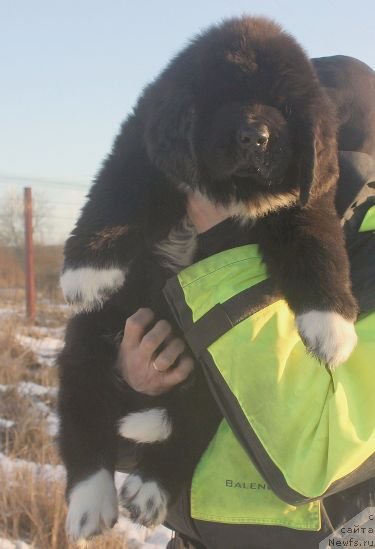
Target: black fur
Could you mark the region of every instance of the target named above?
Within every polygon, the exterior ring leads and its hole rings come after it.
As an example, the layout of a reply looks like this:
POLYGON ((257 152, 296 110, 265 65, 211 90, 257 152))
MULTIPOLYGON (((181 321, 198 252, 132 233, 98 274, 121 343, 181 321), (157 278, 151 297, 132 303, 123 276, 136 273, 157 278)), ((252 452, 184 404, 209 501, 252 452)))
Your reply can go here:
POLYGON ((311 64, 293 38, 282 32, 277 25, 263 19, 243 18, 214 27, 193 41, 144 92, 130 117, 125 123, 89 195, 89 199, 71 237, 66 244, 65 267, 102 264, 111 265, 125 265, 136 254, 143 241, 159 239, 181 215, 181 209, 175 210, 170 203, 157 220, 150 220, 147 214, 173 193, 170 187, 199 189, 216 201, 226 204, 238 200, 257 205, 257 200, 284 192, 299 193, 304 204, 333 188, 338 176, 336 141, 336 127, 334 109, 318 80, 311 64), (240 126, 264 121, 272 126, 270 148, 256 164, 261 173, 253 173, 253 160, 236 146, 236 134, 240 126), (115 227, 128 227, 128 232, 116 240, 102 238, 102 232, 115 227))
POLYGON ((61 388, 59 400, 61 452, 68 471, 68 493, 76 483, 102 467, 114 471, 119 441, 116 435, 116 420, 132 411, 162 405, 170 411, 173 423, 173 433, 166 442, 146 447, 138 470, 144 479, 156 479, 175 498, 183 479, 188 478, 221 417, 198 370, 192 388, 176 388, 163 398, 151 398, 132 391, 115 373, 118 333, 122 331, 126 318, 142 306, 152 306, 163 319, 170 316, 160 300, 161 289, 169 273, 160 266, 154 248, 184 216, 186 190, 199 190, 240 218, 256 220, 255 229, 267 267, 296 313, 317 309, 334 311, 353 321, 356 315, 356 304, 351 294, 348 264, 341 227, 333 203, 338 174, 335 111, 310 62, 296 41, 269 20, 246 17, 227 21, 198 36, 145 91, 121 131, 91 190, 81 216, 65 248, 65 271, 82 267, 130 267, 125 285, 108 298, 101 309, 79 313, 68 324, 65 347, 59 359, 61 388))

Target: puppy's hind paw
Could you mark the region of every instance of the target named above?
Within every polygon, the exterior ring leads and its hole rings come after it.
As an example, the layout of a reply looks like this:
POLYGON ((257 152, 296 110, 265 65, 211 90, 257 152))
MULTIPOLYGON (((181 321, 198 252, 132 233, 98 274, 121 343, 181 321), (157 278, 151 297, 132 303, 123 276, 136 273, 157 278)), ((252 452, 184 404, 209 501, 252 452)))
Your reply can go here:
POLYGON ((67 537, 72 541, 79 542, 82 546, 82 542, 113 527, 117 520, 118 514, 118 504, 115 486, 111 474, 105 469, 101 469, 91 476, 75 485, 70 494, 68 513, 66 524, 67 537))
POLYGON ((169 498, 168 493, 155 480, 143 481, 140 475, 130 474, 126 479, 120 491, 120 504, 124 510, 126 515, 133 521, 147 527, 154 527, 163 523, 167 515, 167 509, 169 498))
POLYGON ((297 316, 296 321, 300 336, 310 353, 322 362, 332 369, 345 362, 349 357, 357 343, 357 337, 354 326, 354 323, 346 319, 336 312, 312 310, 297 316))

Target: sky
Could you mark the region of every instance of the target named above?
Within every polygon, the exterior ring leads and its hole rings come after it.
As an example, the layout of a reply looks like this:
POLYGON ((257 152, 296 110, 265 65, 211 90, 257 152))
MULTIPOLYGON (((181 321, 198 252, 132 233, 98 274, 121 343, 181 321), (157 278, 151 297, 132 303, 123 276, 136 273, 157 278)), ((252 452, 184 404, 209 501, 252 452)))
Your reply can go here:
POLYGON ((154 78, 166 64, 196 33, 226 17, 248 14, 269 16, 293 34, 311 57, 344 54, 359 58, 375 69, 375 0, 265 0, 258 2, 246 0, 0 0, 0 208, 5 206, 8 193, 21 193, 23 186, 29 186, 45 200, 50 216, 48 243, 63 241, 72 228, 94 176, 110 149, 121 122, 131 110, 144 86, 154 78))

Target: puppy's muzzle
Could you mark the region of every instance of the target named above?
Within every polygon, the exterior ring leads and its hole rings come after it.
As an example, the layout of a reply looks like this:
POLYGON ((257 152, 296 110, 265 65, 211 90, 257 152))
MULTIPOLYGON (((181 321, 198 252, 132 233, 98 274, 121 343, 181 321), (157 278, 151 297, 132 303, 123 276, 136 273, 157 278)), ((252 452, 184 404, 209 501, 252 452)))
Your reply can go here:
POLYGON ((267 148, 268 142, 270 137, 270 133, 268 127, 263 124, 256 124, 242 124, 237 133, 237 142, 243 151, 249 154, 258 153, 264 152, 267 148))

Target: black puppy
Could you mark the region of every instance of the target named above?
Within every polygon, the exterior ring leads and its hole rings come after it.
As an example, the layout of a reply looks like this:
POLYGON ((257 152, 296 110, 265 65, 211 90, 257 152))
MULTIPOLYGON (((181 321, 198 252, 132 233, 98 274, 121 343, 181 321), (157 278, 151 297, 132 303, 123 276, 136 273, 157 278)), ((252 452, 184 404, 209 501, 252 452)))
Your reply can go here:
POLYGON ((232 19, 200 35, 174 59, 157 80, 144 91, 132 115, 128 118, 99 174, 77 224, 66 245, 62 286, 67 299, 83 309, 68 325, 65 347, 60 357, 61 387, 59 404, 61 419, 61 449, 68 473, 69 514, 66 528, 73 539, 84 538, 111 526, 117 516, 117 499, 113 482, 118 432, 129 441, 148 443, 137 473, 129 476, 122 491, 123 504, 140 524, 158 524, 165 518, 168 502, 177 495, 180 482, 190 474, 220 417, 199 373, 190 390, 176 389, 160 400, 136 394, 115 376, 118 333, 122 330, 125 319, 141 306, 151 306, 166 318, 159 295, 166 277, 194 261, 195 235, 185 216, 185 197, 187 192, 199 192, 228 208, 228 213, 245 225, 252 224, 266 265, 296 315, 297 327, 308 349, 331 368, 346 360, 357 341, 353 325, 358 310, 350 288, 348 262, 341 227, 333 204, 338 173, 335 112, 311 64, 295 40, 270 21, 256 18, 232 19))

